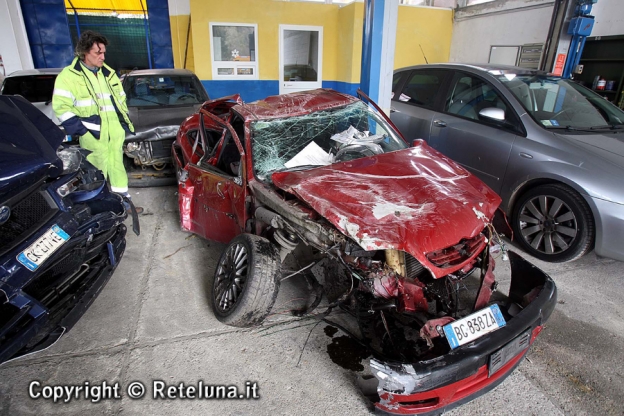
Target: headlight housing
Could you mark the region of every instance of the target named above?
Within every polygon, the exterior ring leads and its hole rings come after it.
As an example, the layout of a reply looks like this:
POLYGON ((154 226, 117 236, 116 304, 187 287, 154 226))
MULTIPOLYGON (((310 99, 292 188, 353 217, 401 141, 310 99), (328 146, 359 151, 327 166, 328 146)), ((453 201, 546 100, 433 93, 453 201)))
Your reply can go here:
POLYGON ((139 144, 135 142, 128 142, 126 145, 126 150, 129 152, 133 152, 139 149, 139 144))
POLYGON ((58 157, 62 160, 63 166, 63 170, 62 174, 68 174, 76 172, 80 168, 82 160, 82 155, 79 148, 74 147, 70 147, 66 148, 60 147, 56 152, 58 157))

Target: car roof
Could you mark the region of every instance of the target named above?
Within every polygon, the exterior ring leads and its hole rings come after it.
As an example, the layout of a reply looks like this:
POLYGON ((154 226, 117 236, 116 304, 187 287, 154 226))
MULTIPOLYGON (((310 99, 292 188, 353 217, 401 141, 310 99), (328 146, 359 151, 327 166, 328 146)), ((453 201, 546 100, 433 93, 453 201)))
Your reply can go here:
POLYGON ((486 72, 492 72, 497 71, 504 74, 507 73, 513 73, 518 75, 525 74, 529 74, 533 75, 538 74, 547 74, 547 72, 533 69, 508 65, 484 63, 479 64, 463 63, 439 63, 437 64, 417 65, 398 69, 394 71, 395 73, 407 70, 430 68, 463 69, 471 69, 486 72))
POLYGON ((288 94, 271 96, 261 100, 246 104, 235 105, 234 110, 247 120, 269 119, 303 115, 316 111, 324 110, 337 107, 341 107, 359 101, 357 98, 329 89, 318 89, 310 91, 298 92, 288 94))
POLYGON ((15 71, 5 77, 7 78, 23 76, 46 75, 57 75, 61 72, 63 68, 43 68, 39 69, 35 69, 21 70, 15 71))
POLYGON ((177 75, 183 75, 190 76, 195 75, 193 72, 187 69, 181 69, 167 68, 165 69, 152 69, 138 70, 134 70, 127 74, 126 73, 126 77, 142 76, 159 75, 170 75, 168 76, 177 75))

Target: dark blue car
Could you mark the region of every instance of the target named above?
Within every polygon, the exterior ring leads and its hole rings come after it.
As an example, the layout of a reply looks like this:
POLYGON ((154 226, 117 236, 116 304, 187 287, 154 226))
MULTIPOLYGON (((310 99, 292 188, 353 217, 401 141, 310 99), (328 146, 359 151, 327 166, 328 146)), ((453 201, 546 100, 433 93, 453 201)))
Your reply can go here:
POLYGON ((25 99, 18 96, 0 96, 0 362, 49 347, 74 325, 101 291, 113 273, 125 250, 126 227, 123 223, 127 216, 121 196, 109 192, 102 174, 86 160, 85 153, 81 149, 62 146, 65 136, 54 123, 25 99))

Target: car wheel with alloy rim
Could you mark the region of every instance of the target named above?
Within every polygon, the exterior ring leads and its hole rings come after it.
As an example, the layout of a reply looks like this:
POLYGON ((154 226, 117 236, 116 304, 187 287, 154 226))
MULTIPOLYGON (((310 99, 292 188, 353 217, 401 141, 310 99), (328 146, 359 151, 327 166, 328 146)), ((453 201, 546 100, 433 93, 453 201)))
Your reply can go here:
POLYGON ((580 258, 593 247, 595 231, 594 221, 589 207, 583 198, 574 190, 566 186, 558 184, 548 184, 539 186, 531 189, 521 196, 515 205, 512 216, 513 226, 517 241, 530 254, 542 260, 552 262, 563 262, 570 261, 580 258))
POLYGON ((222 254, 217 265, 213 281, 211 298, 213 310, 218 320, 228 325, 240 327, 249 327, 260 324, 269 313, 277 296, 279 285, 281 269, 281 262, 278 249, 265 238, 249 234, 241 234, 233 239, 222 254))

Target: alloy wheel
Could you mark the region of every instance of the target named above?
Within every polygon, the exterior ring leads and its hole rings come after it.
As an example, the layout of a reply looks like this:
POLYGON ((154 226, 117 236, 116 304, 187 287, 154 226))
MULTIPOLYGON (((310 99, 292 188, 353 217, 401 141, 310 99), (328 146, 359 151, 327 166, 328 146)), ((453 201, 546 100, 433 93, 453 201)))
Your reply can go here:
POLYGON ((215 304, 221 312, 226 313, 232 310, 236 305, 244 289, 247 280, 248 266, 248 254, 244 244, 236 244, 229 247, 225 255, 221 259, 216 272, 214 286, 214 295, 215 304))
POLYGON ((577 219, 570 206, 560 199, 550 195, 538 195, 528 200, 521 206, 518 219, 521 236, 527 244, 537 251, 549 255, 563 253, 569 249, 579 234, 579 227, 577 219))

